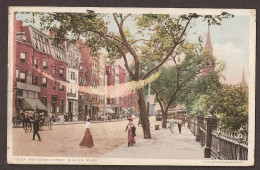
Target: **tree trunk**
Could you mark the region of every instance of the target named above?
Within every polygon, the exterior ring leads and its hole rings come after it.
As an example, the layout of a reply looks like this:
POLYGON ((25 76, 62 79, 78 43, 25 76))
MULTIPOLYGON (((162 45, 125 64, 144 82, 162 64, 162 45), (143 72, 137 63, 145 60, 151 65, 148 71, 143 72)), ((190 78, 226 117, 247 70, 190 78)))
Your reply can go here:
POLYGON ((162 112, 162 128, 167 128, 167 112, 163 111, 162 112))
POLYGON ((138 94, 139 97, 138 102, 140 113, 140 119, 142 126, 144 135, 144 139, 151 139, 150 127, 149 118, 148 120, 148 115, 145 102, 143 93, 142 89, 139 89, 137 90, 138 94))

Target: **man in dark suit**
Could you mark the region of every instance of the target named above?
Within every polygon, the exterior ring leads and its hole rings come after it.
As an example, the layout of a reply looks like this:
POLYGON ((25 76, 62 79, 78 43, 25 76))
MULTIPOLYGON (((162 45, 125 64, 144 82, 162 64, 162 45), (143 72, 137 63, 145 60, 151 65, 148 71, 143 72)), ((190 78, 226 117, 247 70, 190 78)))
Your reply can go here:
POLYGON ((35 119, 36 120, 31 120, 33 123, 33 139, 31 140, 35 140, 35 133, 38 137, 38 140, 41 141, 41 139, 39 133, 38 134, 39 128, 39 124, 40 122, 38 114, 36 114, 35 119))

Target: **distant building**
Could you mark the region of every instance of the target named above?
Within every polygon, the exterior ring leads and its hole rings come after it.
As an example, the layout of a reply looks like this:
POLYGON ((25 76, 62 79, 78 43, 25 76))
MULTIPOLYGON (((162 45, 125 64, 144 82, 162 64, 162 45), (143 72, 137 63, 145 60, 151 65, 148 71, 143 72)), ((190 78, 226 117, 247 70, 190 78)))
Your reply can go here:
POLYGON ((105 107, 105 80, 106 82, 105 75, 105 58, 101 56, 97 57, 94 57, 90 48, 85 45, 80 39, 76 43, 78 47, 79 51, 81 55, 81 59, 79 67, 79 113, 81 121, 86 116, 90 117, 94 120, 98 119, 104 111, 105 107))
POLYGON ((119 65, 108 65, 106 66, 107 86, 107 107, 113 108, 112 109, 116 112, 114 113, 127 114, 136 113, 138 110, 138 105, 137 100, 138 102, 138 97, 136 93, 132 90, 128 90, 127 87, 127 77, 125 69, 119 65))
POLYGON ((246 80, 245 80, 244 67, 243 69, 242 76, 242 80, 239 84, 242 86, 247 86, 246 80))
MULTIPOLYGON (((207 53, 208 51, 210 55, 213 55, 213 48, 211 42, 210 33, 210 29, 208 26, 208 30, 206 42, 204 49, 207 53)), ((214 69, 212 65, 210 64, 212 63, 208 63, 209 65, 203 68, 202 71, 202 76, 206 76, 210 70, 211 71, 213 69, 214 69)), ((204 62, 207 63, 205 62, 209 62, 205 60, 204 62)))

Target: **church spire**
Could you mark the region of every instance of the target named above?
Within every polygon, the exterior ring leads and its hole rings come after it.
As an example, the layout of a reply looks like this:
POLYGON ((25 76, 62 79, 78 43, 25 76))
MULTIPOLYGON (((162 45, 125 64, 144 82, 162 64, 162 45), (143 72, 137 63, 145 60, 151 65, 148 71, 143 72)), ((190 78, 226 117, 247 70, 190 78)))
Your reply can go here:
POLYGON ((243 69, 242 78, 241 85, 246 85, 245 76, 244 71, 244 67, 243 69))
POLYGON ((204 49, 210 52, 211 55, 213 55, 213 48, 211 42, 210 33, 210 29, 208 25, 208 31, 207 38, 206 42, 205 47, 204 49))

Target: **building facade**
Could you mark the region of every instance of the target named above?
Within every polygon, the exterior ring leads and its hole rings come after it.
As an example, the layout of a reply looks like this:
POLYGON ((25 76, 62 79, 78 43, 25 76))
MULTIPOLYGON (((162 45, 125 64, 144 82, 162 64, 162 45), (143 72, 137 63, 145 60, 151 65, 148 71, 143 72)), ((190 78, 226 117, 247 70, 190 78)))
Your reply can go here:
POLYGON ((59 47, 52 45, 52 41, 48 36, 32 26, 23 26, 22 21, 17 21, 15 18, 14 33, 14 79, 13 83, 14 87, 14 106, 17 113, 20 110, 34 110, 37 104, 39 109, 54 113, 64 113, 64 102, 66 99, 66 91, 64 87, 65 75, 61 76, 57 71, 62 69, 64 74, 67 68, 67 64, 65 60, 64 50, 62 46, 59 47))

